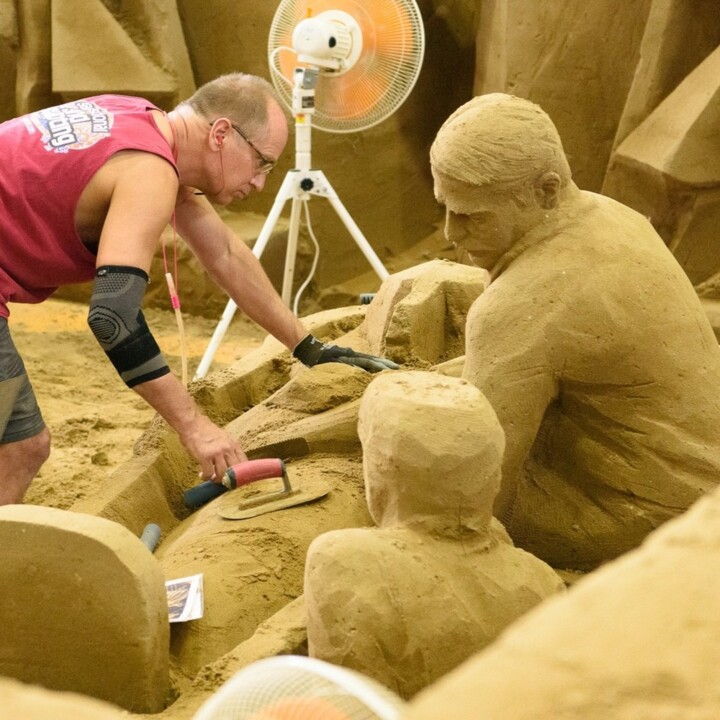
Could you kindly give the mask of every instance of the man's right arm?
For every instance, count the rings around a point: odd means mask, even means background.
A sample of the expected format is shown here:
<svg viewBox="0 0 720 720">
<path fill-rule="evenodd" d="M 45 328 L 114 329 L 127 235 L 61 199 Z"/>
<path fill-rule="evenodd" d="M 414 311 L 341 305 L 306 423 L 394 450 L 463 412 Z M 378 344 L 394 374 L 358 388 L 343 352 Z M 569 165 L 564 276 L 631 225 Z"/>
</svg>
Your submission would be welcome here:
<svg viewBox="0 0 720 720">
<path fill-rule="evenodd" d="M 121 376 L 177 433 L 182 443 L 199 464 L 204 478 L 222 475 L 226 467 L 246 459 L 238 442 L 204 415 L 181 382 L 157 359 L 159 351 L 142 317 L 140 307 L 148 273 L 161 235 L 171 218 L 178 192 L 178 179 L 172 166 L 160 157 L 146 153 L 129 152 L 118 154 L 103 170 L 112 189 L 107 213 L 100 239 L 97 260 L 98 268 L 119 268 L 134 281 L 125 294 L 113 282 L 104 283 L 91 307 L 89 322 Z M 127 331 L 121 341 L 111 332 L 110 323 Z M 123 296 L 109 298 L 119 290 Z"/>
</svg>

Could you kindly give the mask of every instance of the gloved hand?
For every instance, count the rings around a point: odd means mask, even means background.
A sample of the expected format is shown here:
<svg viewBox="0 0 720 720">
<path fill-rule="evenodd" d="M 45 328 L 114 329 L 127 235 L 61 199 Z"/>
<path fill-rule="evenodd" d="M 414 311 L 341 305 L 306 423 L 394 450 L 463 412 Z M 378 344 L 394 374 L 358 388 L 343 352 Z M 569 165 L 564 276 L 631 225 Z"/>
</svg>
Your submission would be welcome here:
<svg viewBox="0 0 720 720">
<path fill-rule="evenodd" d="M 339 362 L 358 367 L 370 372 L 376 372 L 386 369 L 398 369 L 399 365 L 387 359 L 358 352 L 351 349 L 323 343 L 309 333 L 293 350 L 293 356 L 307 366 L 312 367 L 318 364 L 329 362 Z"/>
</svg>

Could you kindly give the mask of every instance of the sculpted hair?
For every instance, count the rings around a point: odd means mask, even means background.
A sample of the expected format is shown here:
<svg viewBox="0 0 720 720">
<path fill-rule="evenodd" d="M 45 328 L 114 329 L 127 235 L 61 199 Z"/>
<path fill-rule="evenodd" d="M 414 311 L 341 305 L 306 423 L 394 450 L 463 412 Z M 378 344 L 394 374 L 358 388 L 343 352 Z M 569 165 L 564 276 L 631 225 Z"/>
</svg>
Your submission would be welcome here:
<svg viewBox="0 0 720 720">
<path fill-rule="evenodd" d="M 431 148 L 430 158 L 433 169 L 449 177 L 474 185 L 504 188 L 532 183 L 546 171 L 555 171 L 560 177 L 563 186 L 571 179 L 571 171 L 557 130 L 548 115 L 537 105 L 525 99 L 500 93 L 476 96 L 456 110 L 442 125 Z"/>
<path fill-rule="evenodd" d="M 271 83 L 258 76 L 242 73 L 231 73 L 219 77 L 203 85 L 189 98 L 180 104 L 190 106 L 194 112 L 211 122 L 220 117 L 226 117 L 250 134 L 263 129 L 267 123 L 269 102 L 275 101 L 282 108 L 282 102 Z"/>
</svg>

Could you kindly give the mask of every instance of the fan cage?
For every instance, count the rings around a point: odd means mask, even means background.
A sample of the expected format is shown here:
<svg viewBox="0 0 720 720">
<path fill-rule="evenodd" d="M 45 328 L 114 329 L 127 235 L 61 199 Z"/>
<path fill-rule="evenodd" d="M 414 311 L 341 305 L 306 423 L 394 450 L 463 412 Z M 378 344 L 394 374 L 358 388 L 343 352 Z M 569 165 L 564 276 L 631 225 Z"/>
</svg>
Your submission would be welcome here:
<svg viewBox="0 0 720 720">
<path fill-rule="evenodd" d="M 327 10 L 341 10 L 353 16 L 360 26 L 363 46 L 360 58 L 350 70 L 341 74 L 321 70 L 316 87 L 313 125 L 328 132 L 345 133 L 367 129 L 383 121 L 404 102 L 417 81 L 424 53 L 424 29 L 420 12 L 413 0 L 284 0 L 276 11 L 269 34 L 268 53 L 273 83 L 288 108 L 292 108 L 292 78 L 296 67 L 313 67 L 298 61 L 296 53 L 292 49 L 292 32 L 299 22 L 311 15 L 315 16 Z"/>
<path fill-rule="evenodd" d="M 279 656 L 258 661 L 242 669 L 223 685 L 200 709 L 193 720 L 398 720 L 404 704 L 401 699 L 379 683 L 356 672 L 305 656 Z"/>
</svg>

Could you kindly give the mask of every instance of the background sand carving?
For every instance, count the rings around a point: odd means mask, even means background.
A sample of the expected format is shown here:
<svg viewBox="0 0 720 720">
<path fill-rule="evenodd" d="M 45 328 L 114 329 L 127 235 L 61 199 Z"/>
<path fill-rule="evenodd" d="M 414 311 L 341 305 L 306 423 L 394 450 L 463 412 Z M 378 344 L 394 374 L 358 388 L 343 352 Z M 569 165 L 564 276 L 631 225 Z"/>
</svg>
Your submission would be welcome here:
<svg viewBox="0 0 720 720">
<path fill-rule="evenodd" d="M 391 272 L 450 252 L 441 237 L 442 211 L 433 200 L 426 151 L 443 119 L 473 93 L 503 90 L 541 103 L 558 125 L 580 187 L 603 190 L 651 215 L 708 298 L 718 297 L 716 246 L 719 177 L 706 174 L 702 187 L 672 175 L 688 149 L 717 168 L 717 147 L 698 143 L 695 128 L 717 116 L 717 77 L 713 71 L 720 31 L 715 0 L 643 0 L 639 2 L 559 0 L 529 6 L 524 0 L 421 0 L 429 47 L 419 84 L 404 107 L 381 126 L 351 137 L 316 133 L 313 153 Z M 108 0 L 0 0 L 0 65 L 7 80 L 0 88 L 0 119 L 83 94 L 108 91 L 146 93 L 168 109 L 190 88 L 226 71 L 240 69 L 267 76 L 265 42 L 276 3 L 179 0 L 176 8 L 151 0 L 122 4 Z M 153 423 L 152 413 L 122 384 L 85 327 L 86 307 L 53 300 L 39 307 L 14 308 L 13 328 L 55 439 L 52 455 L 27 497 L 30 503 L 66 508 L 93 495 L 96 488 L 128 460 L 141 433 Z M 312 205 L 313 224 L 323 246 L 318 277 L 303 312 L 353 303 L 359 292 L 376 290 L 379 283 L 328 208 L 318 201 Z M 182 699 L 162 715 L 178 720 L 191 717 L 198 698 L 210 693 L 234 669 L 257 656 L 256 646 L 239 650 L 204 668 L 195 678 L 177 666 L 173 679 Z M 183 277 L 194 289 L 186 293 L 186 321 L 192 369 L 205 348 L 225 298 L 202 285 L 189 259 Z M 292 602 L 263 629 L 263 654 L 302 648 L 302 611 Z M 277 175 L 266 191 L 238 207 L 245 238 L 251 243 L 293 158 L 290 146 Z M 258 347 L 265 334 L 237 317 L 217 357 L 216 369 Z M 148 318 L 172 367 L 180 369 L 174 315 L 165 309 L 150 309 Z M 667 99 L 657 118 L 669 113 L 678 119 L 670 147 L 661 146 L 653 132 L 653 115 Z M 93 44 L 103 49 L 94 56 L 109 59 L 92 79 L 81 53 L 92 54 Z M 698 108 L 684 102 L 688 92 L 715 99 Z M 150 303 L 167 309 L 162 284 Z M 135 56 L 132 74 L 117 57 Z M 706 305 L 713 320 L 717 303 Z M 268 248 L 268 265 L 277 268 Z M 308 266 L 305 248 L 300 261 Z"/>
</svg>

